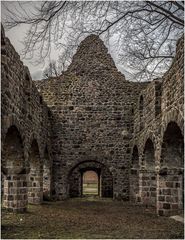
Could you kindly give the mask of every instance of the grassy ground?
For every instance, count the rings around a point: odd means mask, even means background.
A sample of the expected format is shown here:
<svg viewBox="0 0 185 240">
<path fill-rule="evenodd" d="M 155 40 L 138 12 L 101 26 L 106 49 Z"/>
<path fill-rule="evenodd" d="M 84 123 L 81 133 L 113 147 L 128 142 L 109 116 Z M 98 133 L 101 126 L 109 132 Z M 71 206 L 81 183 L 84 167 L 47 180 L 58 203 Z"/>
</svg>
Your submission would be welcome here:
<svg viewBox="0 0 185 240">
<path fill-rule="evenodd" d="M 107 238 L 111 239 L 115 238 L 130 239 L 128 238 L 137 239 L 164 238 L 166 239 L 179 238 L 183 239 L 183 224 L 166 217 L 157 217 L 154 210 L 149 210 L 139 206 L 134 206 L 128 203 L 122 202 L 114 202 L 110 199 L 104 200 L 100 200 L 97 198 L 72 199 L 62 202 L 45 202 L 44 204 L 36 206 L 34 205 L 30 205 L 26 214 L 15 214 L 6 212 L 3 208 L 2 213 L 2 239 L 27 239 L 43 239 L 56 238 L 60 239 L 69 238 L 94 238 Z"/>
</svg>

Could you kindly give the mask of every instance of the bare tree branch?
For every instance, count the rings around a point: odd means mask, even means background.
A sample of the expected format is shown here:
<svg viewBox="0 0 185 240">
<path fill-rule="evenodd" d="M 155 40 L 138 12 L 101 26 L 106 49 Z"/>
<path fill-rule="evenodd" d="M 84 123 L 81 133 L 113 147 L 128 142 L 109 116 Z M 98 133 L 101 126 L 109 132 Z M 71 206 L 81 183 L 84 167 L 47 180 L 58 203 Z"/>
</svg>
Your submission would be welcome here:
<svg viewBox="0 0 185 240">
<path fill-rule="evenodd" d="M 78 45 L 84 38 L 90 34 L 95 34 L 101 36 L 105 43 L 114 47 L 114 51 L 119 57 L 119 61 L 130 77 L 133 79 L 151 80 L 152 76 L 160 77 L 168 68 L 175 53 L 175 43 L 179 37 L 183 35 L 184 17 L 184 1 L 46 1 L 42 2 L 32 2 L 27 5 L 20 1 L 15 8 L 3 1 L 3 7 L 6 11 L 6 18 L 3 20 L 8 28 L 16 27 L 21 24 L 28 24 L 30 27 L 24 40 L 24 44 L 23 55 L 29 59 L 33 59 L 36 64 L 45 60 L 43 59 L 49 58 L 53 45 L 61 54 L 56 63 L 58 74 L 65 70 L 70 63 L 73 55 Z"/>
</svg>

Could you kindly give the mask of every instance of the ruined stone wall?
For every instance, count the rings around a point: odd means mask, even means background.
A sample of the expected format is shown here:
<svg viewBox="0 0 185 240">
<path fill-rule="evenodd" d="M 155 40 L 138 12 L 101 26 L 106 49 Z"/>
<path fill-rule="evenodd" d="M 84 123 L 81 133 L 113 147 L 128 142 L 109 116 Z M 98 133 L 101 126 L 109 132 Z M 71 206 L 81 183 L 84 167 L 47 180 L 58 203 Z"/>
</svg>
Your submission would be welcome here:
<svg viewBox="0 0 185 240">
<path fill-rule="evenodd" d="M 182 194 L 183 184 L 182 178 L 183 168 L 182 160 L 183 144 L 183 109 L 184 71 L 184 47 L 183 37 L 178 41 L 177 46 L 176 55 L 170 68 L 163 77 L 162 79 L 158 79 L 151 82 L 143 92 L 142 90 L 137 101 L 137 108 L 135 109 L 134 132 L 134 137 L 132 140 L 132 147 L 137 146 L 139 154 L 139 165 L 137 168 L 137 174 L 139 171 L 139 189 L 136 193 L 132 193 L 131 199 L 140 200 L 144 203 L 155 205 L 160 215 L 170 214 L 174 210 L 182 209 L 182 204 L 183 198 Z M 146 159 L 149 155 L 150 159 L 154 158 L 155 164 L 153 169 L 147 168 Z M 147 141 L 151 141 L 154 149 L 154 153 L 152 156 L 152 151 L 147 146 Z M 168 163 L 171 157 L 175 165 L 171 166 L 167 163 L 164 166 L 164 157 Z M 135 178 L 131 170 L 130 181 Z M 151 194 L 155 197 L 156 201 L 152 200 Z M 178 142 L 179 147 L 176 146 L 175 141 Z M 179 163 L 174 159 L 179 159 Z M 175 139 L 174 142 L 169 139 Z M 163 150 L 167 155 L 163 154 Z M 141 102 L 141 95 L 143 99 Z M 143 107 L 140 106 L 142 102 Z"/>
<path fill-rule="evenodd" d="M 45 198 L 50 197 L 50 189 L 52 184 L 52 195 L 59 199 L 64 199 L 71 195 L 80 196 L 81 192 L 81 180 L 83 169 L 96 170 L 101 180 L 101 191 L 100 196 L 112 196 L 116 199 L 130 199 L 148 205 L 155 206 L 159 215 L 166 215 L 183 208 L 183 93 L 183 39 L 178 40 L 177 52 L 171 67 L 161 79 L 157 79 L 149 83 L 140 83 L 130 82 L 117 70 L 113 61 L 102 41 L 95 35 L 88 36 L 79 46 L 67 71 L 58 77 L 40 81 L 32 81 L 28 69 L 24 66 L 14 48 L 6 37 L 2 29 L 1 47 L 2 63 L 2 148 L 2 168 L 4 180 L 4 205 L 9 208 L 25 210 L 28 200 L 32 203 L 41 203 L 44 188 L 46 192 Z"/>
<path fill-rule="evenodd" d="M 50 142 L 50 123 L 48 119 L 48 109 L 30 76 L 28 68 L 24 66 L 18 54 L 10 42 L 5 36 L 3 28 L 1 34 L 1 95 L 2 105 L 1 110 L 2 118 L 1 116 L 2 130 L 2 166 L 3 172 L 6 176 L 6 182 L 4 190 L 5 198 L 4 204 L 9 204 L 9 207 L 15 208 L 19 208 L 21 204 L 26 206 L 28 188 L 29 182 L 27 178 L 27 175 L 30 171 L 31 166 L 30 157 L 32 141 L 34 140 L 37 142 L 39 150 L 40 166 L 41 176 L 45 162 L 44 153 L 46 146 L 49 152 L 51 147 Z M 25 192 L 23 198 L 25 199 L 24 203 L 22 202 L 17 205 L 15 200 L 16 196 L 16 191 Z M 23 189 L 16 190 L 17 184 L 18 180 Z M 35 179 L 33 184 L 38 184 L 38 179 Z M 19 150 L 20 154 L 18 154 L 17 146 L 21 146 Z M 24 173 L 24 180 L 20 179 Z M 13 185 L 12 191 L 8 188 Z M 50 168 L 52 164 L 50 157 Z M 42 184 L 42 178 L 39 184 Z M 15 141 L 10 140 L 15 138 Z M 20 169 L 16 171 L 20 166 Z M 21 196 L 17 197 L 21 199 Z M 12 201 L 8 200 L 12 199 Z"/>
<path fill-rule="evenodd" d="M 113 175 L 114 187 L 114 197 L 128 199 L 129 185 L 129 181 L 130 147 L 129 143 L 133 132 L 133 109 L 138 93 L 145 85 L 128 82 L 121 73 L 117 71 L 113 61 L 103 43 L 97 36 L 92 35 L 86 38 L 80 45 L 67 71 L 60 77 L 47 80 L 39 81 L 36 84 L 44 99 L 51 111 L 52 119 L 52 148 L 54 159 L 55 183 L 56 196 L 63 198 L 68 197 L 67 186 L 67 175 L 71 168 L 83 161 L 96 161 L 102 163 L 107 166 Z"/>
<path fill-rule="evenodd" d="M 157 79 L 149 83 L 147 83 L 147 87 L 146 91 L 145 89 L 141 91 L 138 99 L 137 100 L 137 104 L 135 109 L 134 124 L 134 132 L 135 134 L 139 134 L 143 129 L 147 129 L 156 118 L 161 112 L 161 83 L 162 79 Z"/>
</svg>

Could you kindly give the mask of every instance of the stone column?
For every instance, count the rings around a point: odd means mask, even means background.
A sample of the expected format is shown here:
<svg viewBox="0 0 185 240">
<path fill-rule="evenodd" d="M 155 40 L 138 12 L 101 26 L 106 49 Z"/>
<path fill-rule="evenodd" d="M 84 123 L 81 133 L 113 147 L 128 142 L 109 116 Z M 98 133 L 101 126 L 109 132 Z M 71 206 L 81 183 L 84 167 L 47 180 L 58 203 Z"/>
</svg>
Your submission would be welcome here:
<svg viewBox="0 0 185 240">
<path fill-rule="evenodd" d="M 131 168 L 130 173 L 130 178 L 129 176 L 130 184 L 130 201 L 134 202 L 138 202 L 139 186 L 139 172 L 138 168 L 133 168 L 135 167 Z"/>
<path fill-rule="evenodd" d="M 22 212 L 26 211 L 27 207 L 28 200 L 27 189 L 27 175 L 25 174 L 9 174 L 5 176 L 4 185 L 3 205 L 3 207 L 4 207 L 11 210 L 15 212 Z"/>
<path fill-rule="evenodd" d="M 37 170 L 37 172 L 34 168 L 34 170 L 30 170 L 28 187 L 29 185 L 28 198 L 28 202 L 31 204 L 41 204 L 43 200 L 43 180 L 42 175 L 40 171 L 41 170 Z"/>
<path fill-rule="evenodd" d="M 50 169 L 46 169 L 48 168 L 44 169 L 43 176 L 43 199 L 46 200 L 50 200 L 51 198 L 51 173 Z"/>
<path fill-rule="evenodd" d="M 162 168 L 159 173 L 158 180 L 159 181 L 158 188 L 158 195 L 157 210 L 157 214 L 161 216 L 169 216 L 169 215 L 181 213 L 183 210 L 183 169 L 174 169 Z"/>
</svg>

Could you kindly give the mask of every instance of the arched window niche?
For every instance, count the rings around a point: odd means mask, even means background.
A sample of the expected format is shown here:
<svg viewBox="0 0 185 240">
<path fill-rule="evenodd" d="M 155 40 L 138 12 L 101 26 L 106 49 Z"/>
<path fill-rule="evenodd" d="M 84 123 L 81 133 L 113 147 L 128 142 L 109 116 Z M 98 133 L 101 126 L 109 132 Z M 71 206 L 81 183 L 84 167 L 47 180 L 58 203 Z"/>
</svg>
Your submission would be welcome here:
<svg viewBox="0 0 185 240">
<path fill-rule="evenodd" d="M 143 165 L 145 166 L 146 170 L 155 170 L 155 157 L 154 146 L 152 141 L 149 137 L 149 140 L 148 138 L 145 144 L 143 156 Z"/>
<path fill-rule="evenodd" d="M 181 131 L 177 123 L 172 121 L 167 126 L 166 130 L 164 134 L 162 146 L 161 159 L 161 165 L 162 167 L 173 168 L 183 168 L 184 166 L 184 139 Z"/>
<path fill-rule="evenodd" d="M 135 145 L 133 149 L 132 157 L 131 162 L 131 168 L 136 169 L 140 168 L 139 167 L 139 155 L 137 146 Z"/>
</svg>

